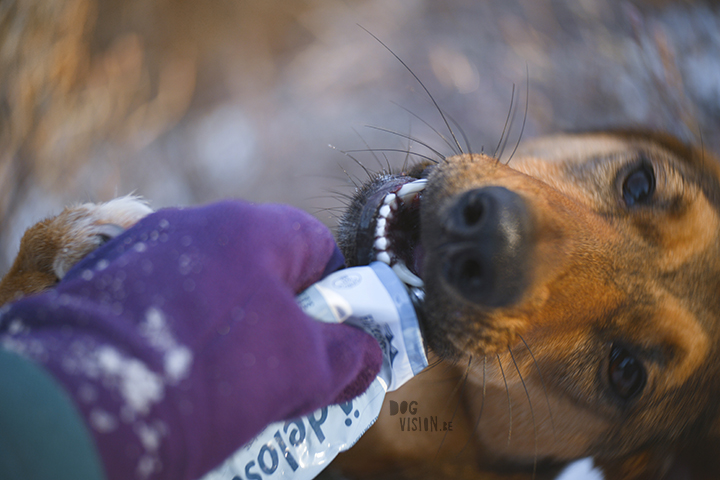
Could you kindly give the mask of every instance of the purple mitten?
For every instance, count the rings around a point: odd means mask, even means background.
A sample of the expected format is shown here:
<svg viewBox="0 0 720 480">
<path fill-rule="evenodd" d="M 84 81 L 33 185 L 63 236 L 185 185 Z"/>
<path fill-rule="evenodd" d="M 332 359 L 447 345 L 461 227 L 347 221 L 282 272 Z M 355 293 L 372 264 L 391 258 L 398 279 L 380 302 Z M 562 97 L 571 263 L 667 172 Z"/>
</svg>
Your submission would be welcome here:
<svg viewBox="0 0 720 480">
<path fill-rule="evenodd" d="M 344 401 L 365 390 L 379 370 L 382 358 L 374 338 L 349 326 L 319 323 L 306 316 L 295 303 L 295 295 L 343 263 L 329 230 L 308 214 L 287 206 L 224 202 L 200 208 L 162 210 L 148 217 L 80 262 L 54 290 L 11 304 L 0 318 L 0 339 L 3 345 L 38 361 L 62 383 L 79 406 L 95 438 L 110 479 L 194 479 L 209 471 L 271 422 L 292 418 L 334 402 Z"/>
</svg>

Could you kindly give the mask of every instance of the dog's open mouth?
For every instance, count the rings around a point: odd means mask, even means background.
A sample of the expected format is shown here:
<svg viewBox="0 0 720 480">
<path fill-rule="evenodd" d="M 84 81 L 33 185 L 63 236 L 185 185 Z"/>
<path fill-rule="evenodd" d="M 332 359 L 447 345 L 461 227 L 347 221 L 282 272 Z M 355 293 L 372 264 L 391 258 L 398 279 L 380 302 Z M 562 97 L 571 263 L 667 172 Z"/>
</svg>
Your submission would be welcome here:
<svg viewBox="0 0 720 480">
<path fill-rule="evenodd" d="M 405 175 L 379 175 L 360 189 L 340 223 L 338 235 L 340 245 L 349 266 L 366 265 L 373 261 L 378 261 L 388 264 L 405 284 L 415 289 L 421 289 L 424 285 L 422 277 L 423 250 L 420 241 L 420 208 L 422 196 L 427 180 Z"/>
</svg>

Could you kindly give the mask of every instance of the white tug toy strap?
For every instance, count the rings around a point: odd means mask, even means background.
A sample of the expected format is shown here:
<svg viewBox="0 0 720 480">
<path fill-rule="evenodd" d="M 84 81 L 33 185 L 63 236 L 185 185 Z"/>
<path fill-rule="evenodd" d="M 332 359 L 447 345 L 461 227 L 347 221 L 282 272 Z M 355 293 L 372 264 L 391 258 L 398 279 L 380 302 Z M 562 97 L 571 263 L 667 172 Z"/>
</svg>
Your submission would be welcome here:
<svg viewBox="0 0 720 480">
<path fill-rule="evenodd" d="M 383 352 L 383 364 L 380 372 L 364 394 L 346 403 L 322 408 L 306 416 L 270 425 L 249 443 L 236 452 L 220 466 L 201 479 L 208 480 L 312 479 L 324 469 L 339 452 L 349 449 L 377 419 L 386 393 L 398 388 L 428 365 L 416 315 L 406 288 L 387 264 L 375 262 L 369 266 L 348 268 L 335 273 L 315 284 L 297 297 L 298 303 L 307 314 L 321 321 L 332 323 L 347 323 L 362 329 L 377 338 Z"/>
</svg>

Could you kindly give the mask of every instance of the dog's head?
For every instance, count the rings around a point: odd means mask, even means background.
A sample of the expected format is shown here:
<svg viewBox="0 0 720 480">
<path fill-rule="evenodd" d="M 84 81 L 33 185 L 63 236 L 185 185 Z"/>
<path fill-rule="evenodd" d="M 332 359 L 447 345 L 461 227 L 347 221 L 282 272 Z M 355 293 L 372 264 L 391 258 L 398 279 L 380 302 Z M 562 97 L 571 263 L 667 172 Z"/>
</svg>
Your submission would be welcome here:
<svg viewBox="0 0 720 480">
<path fill-rule="evenodd" d="M 359 192 L 340 228 L 340 241 L 350 264 L 366 263 L 374 259 L 390 262 L 408 283 L 424 289 L 423 320 L 424 338 L 437 355 L 449 360 L 473 357 L 467 381 L 488 390 L 486 401 L 468 401 L 468 412 L 477 416 L 484 409 L 476 434 L 493 462 L 529 465 L 539 460 L 553 462 L 591 455 L 620 473 L 657 467 L 656 473 L 668 469 L 677 446 L 700 442 L 720 431 L 718 424 L 720 313 L 720 171 L 714 158 L 662 135 L 631 133 L 599 133 L 551 137 L 526 143 L 507 165 L 482 154 L 457 155 L 435 165 L 424 163 L 406 175 L 381 175 Z M 511 413 L 505 394 L 515 403 L 514 442 L 507 441 Z"/>
</svg>

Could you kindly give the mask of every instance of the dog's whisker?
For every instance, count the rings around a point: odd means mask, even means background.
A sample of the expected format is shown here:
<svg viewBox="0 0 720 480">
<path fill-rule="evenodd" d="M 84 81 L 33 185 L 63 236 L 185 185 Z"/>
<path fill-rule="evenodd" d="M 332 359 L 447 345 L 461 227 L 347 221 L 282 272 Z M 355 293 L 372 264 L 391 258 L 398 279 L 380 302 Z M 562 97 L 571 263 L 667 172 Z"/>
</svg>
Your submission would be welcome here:
<svg viewBox="0 0 720 480">
<path fill-rule="evenodd" d="M 529 84 L 530 80 L 529 75 L 529 68 L 526 62 L 526 98 L 524 115 L 520 133 L 516 144 L 511 154 L 506 163 L 507 166 L 512 159 L 516 152 L 521 142 L 524 132 L 528 113 L 529 103 Z"/>
<path fill-rule="evenodd" d="M 458 122 L 449 114 L 445 113 L 448 119 L 453 123 L 460 133 L 462 138 L 466 145 L 466 151 L 461 153 L 472 154 L 472 149 L 469 140 L 466 134 Z"/>
<path fill-rule="evenodd" d="M 308 197 L 309 200 L 328 199 L 337 200 L 344 204 L 347 202 L 347 205 L 354 200 L 353 196 L 345 192 L 334 190 L 326 189 L 326 195 L 320 195 L 312 196 Z M 335 207 L 340 210 L 343 207 Z"/>
<path fill-rule="evenodd" d="M 531 416 L 534 434 L 534 455 L 532 479 L 534 480 L 536 476 L 538 455 L 538 437 L 537 426 L 533 408 L 531 398 L 524 379 L 515 358 L 511 348 L 507 348 L 519 377 L 527 398 Z"/>
<path fill-rule="evenodd" d="M 352 155 L 346 153 L 346 152 L 342 152 L 344 153 L 356 164 L 364 171 L 370 181 L 374 178 L 374 174 L 366 167 L 364 166 L 362 162 Z"/>
<path fill-rule="evenodd" d="M 342 171 L 348 179 L 356 189 L 360 188 L 358 182 L 356 182 L 355 178 L 354 180 L 348 171 L 338 162 L 337 164 Z"/>
<path fill-rule="evenodd" d="M 412 111 L 405 107 L 395 102 L 390 102 L 392 103 L 405 111 L 409 114 L 416 118 L 424 124 L 429 128 L 442 139 L 451 150 L 455 154 L 459 154 L 459 153 L 448 139 L 428 122 L 418 115 Z"/>
<path fill-rule="evenodd" d="M 515 89 L 515 85 L 514 82 L 512 86 L 511 99 L 510 105 L 508 111 L 505 122 L 498 144 L 493 152 L 493 156 L 499 163 L 499 158 L 497 155 L 498 151 L 500 148 L 505 137 L 505 136 L 513 107 L 515 96 L 514 97 Z"/>
<path fill-rule="evenodd" d="M 468 446 L 470 444 L 476 433 L 482 418 L 486 396 L 486 377 L 487 361 L 487 357 L 485 354 L 483 357 L 483 366 L 482 387 L 481 389 L 482 393 L 480 409 L 477 419 L 473 428 L 470 433 L 466 442 L 463 446 L 459 451 L 456 457 L 460 457 L 460 456 Z"/>
<path fill-rule="evenodd" d="M 468 360 L 468 364 L 466 368 L 465 373 L 460 384 L 460 388 L 458 394 L 458 399 L 450 421 L 454 421 L 460 406 L 462 403 L 464 390 L 468 382 L 468 378 L 473 359 L 472 354 Z M 440 452 L 450 430 L 446 430 L 436 452 L 436 460 L 440 453 Z"/>
<path fill-rule="evenodd" d="M 430 161 L 436 164 L 441 163 L 432 157 L 415 152 L 409 150 L 392 148 L 373 148 L 371 149 L 356 149 L 343 151 L 342 153 L 351 153 L 374 152 L 398 152 L 416 156 Z"/>
<path fill-rule="evenodd" d="M 554 437 L 556 433 L 554 419 L 548 394 L 543 374 L 537 361 L 531 349 L 528 344 L 522 336 L 518 334 L 518 336 L 525 346 L 532 359 L 535 366 L 537 370 L 539 377 L 544 393 L 548 409 L 551 425 Z"/>
<path fill-rule="evenodd" d="M 330 144 L 331 145 L 327 145 L 334 150 L 338 151 L 349 158 L 361 168 L 367 175 L 369 180 L 375 179 L 375 174 L 366 167 L 356 158 L 347 151 L 339 150 L 335 146 Z M 352 179 L 350 175 L 344 167 L 338 163 L 338 164 L 345 174 L 350 180 L 356 188 L 359 188 L 358 181 L 361 186 L 364 182 L 355 176 L 356 181 Z"/>
<path fill-rule="evenodd" d="M 371 125 L 365 125 L 365 127 L 373 129 L 394 135 L 410 140 L 418 144 L 423 146 L 434 153 L 444 161 L 446 158 L 443 154 L 428 144 L 414 137 L 389 129 L 377 126 Z M 407 149 L 410 151 L 410 148 Z"/>
<path fill-rule="evenodd" d="M 354 128 L 352 128 L 353 131 L 358 137 L 365 146 L 365 147 L 370 148 L 370 146 L 364 137 Z M 384 171 L 385 167 L 382 163 L 380 159 L 376 154 L 375 152 L 372 152 L 372 155 L 378 164 L 380 168 L 380 171 Z M 390 170 L 390 166 L 388 162 L 388 170 Z"/>
<path fill-rule="evenodd" d="M 396 59 L 415 79 L 429 97 L 442 119 L 460 153 L 465 153 L 447 119 L 445 114 L 439 106 L 429 90 L 415 73 L 399 56 L 376 36 L 368 30 L 360 25 L 358 25 L 370 35 L 392 54 Z"/>
<path fill-rule="evenodd" d="M 513 418 L 512 413 L 512 404 L 510 392 L 506 377 L 499 354 L 496 355 L 501 373 L 504 383 L 507 395 L 508 403 L 509 417 L 508 439 L 507 443 L 509 447 L 511 441 L 512 435 Z"/>
<path fill-rule="evenodd" d="M 506 134 L 499 152 L 496 158 L 498 162 L 500 162 L 507 146 L 512 128 L 517 112 L 518 102 L 514 102 L 511 106 L 511 110 L 510 119 L 507 130 Z"/>
<path fill-rule="evenodd" d="M 326 208 L 318 208 L 311 210 L 311 213 L 316 216 L 323 213 L 328 213 L 330 214 L 332 218 L 337 218 L 342 214 L 343 210 L 338 208 L 335 208 L 330 207 Z"/>
<path fill-rule="evenodd" d="M 443 411 L 447 410 L 451 402 L 453 397 L 459 392 L 464 384 L 464 379 L 466 379 L 469 372 L 470 364 L 471 366 L 472 356 L 469 360 L 464 374 L 460 378 L 460 379 L 456 384 L 452 391 L 448 396 L 448 399 L 443 408 Z"/>
<path fill-rule="evenodd" d="M 443 363 L 443 359 L 439 359 L 429 364 L 420 374 L 421 375 L 433 369 Z"/>
<path fill-rule="evenodd" d="M 402 167 L 402 171 L 403 173 L 407 171 L 407 168 L 410 160 L 410 156 L 406 153 L 403 163 Z M 412 124 L 409 118 L 408 121 L 408 136 L 411 137 L 412 135 Z M 411 150 L 412 144 L 412 140 L 408 137 L 407 150 L 409 151 Z"/>
</svg>

